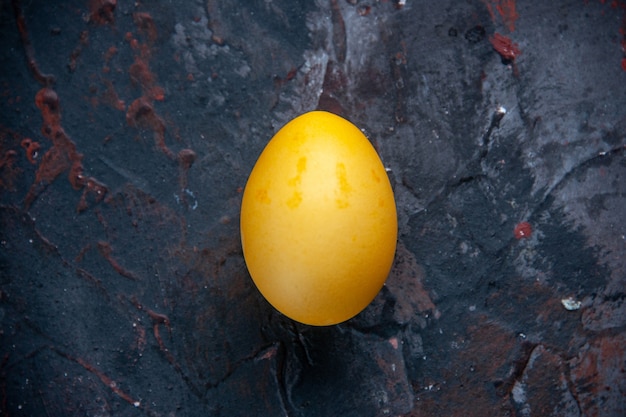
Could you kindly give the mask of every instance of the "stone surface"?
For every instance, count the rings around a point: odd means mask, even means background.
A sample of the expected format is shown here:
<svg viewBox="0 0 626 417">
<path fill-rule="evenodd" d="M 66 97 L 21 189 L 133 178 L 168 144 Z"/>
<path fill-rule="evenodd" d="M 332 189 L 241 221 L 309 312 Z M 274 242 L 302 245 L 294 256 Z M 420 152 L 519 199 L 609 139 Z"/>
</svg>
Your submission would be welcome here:
<svg viewBox="0 0 626 417">
<path fill-rule="evenodd" d="M 426 2 L 390 0 L 118 2 L 114 0 L 16 1 L 0 4 L 0 415 L 189 416 L 607 416 L 626 416 L 626 226 L 626 88 L 626 2 L 578 0 L 547 2 L 488 0 Z M 398 205 L 399 240 L 394 267 L 378 297 L 357 317 L 333 327 L 307 327 L 283 317 L 262 298 L 249 278 L 241 252 L 238 221 L 242 190 L 254 162 L 271 136 L 289 119 L 312 109 L 330 110 L 356 123 L 372 141 L 389 172 Z"/>
</svg>

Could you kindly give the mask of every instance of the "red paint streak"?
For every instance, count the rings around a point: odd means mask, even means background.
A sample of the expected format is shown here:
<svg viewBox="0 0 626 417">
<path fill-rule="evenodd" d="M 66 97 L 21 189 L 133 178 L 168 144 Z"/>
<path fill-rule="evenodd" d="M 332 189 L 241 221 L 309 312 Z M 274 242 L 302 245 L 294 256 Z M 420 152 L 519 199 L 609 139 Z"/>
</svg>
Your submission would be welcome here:
<svg viewBox="0 0 626 417">
<path fill-rule="evenodd" d="M 278 351 L 278 345 L 274 345 L 262 352 L 259 357 L 254 360 L 257 361 L 271 359 L 275 356 Z"/>
<path fill-rule="evenodd" d="M 154 43 L 157 40 L 158 34 L 154 21 L 149 13 L 142 12 L 133 13 L 133 20 L 138 29 L 140 34 L 146 38 L 150 44 Z"/>
<path fill-rule="evenodd" d="M 107 51 L 104 56 L 105 63 L 102 69 L 103 74 L 104 73 L 109 73 L 110 71 L 109 63 L 113 57 L 115 55 L 118 53 L 118 49 L 114 46 L 111 46 Z"/>
<path fill-rule="evenodd" d="M 150 95 L 154 100 L 159 101 L 164 101 L 165 97 L 165 93 L 163 88 L 159 86 L 155 86 L 150 89 Z"/>
<path fill-rule="evenodd" d="M 52 88 L 44 88 L 39 90 L 35 98 L 35 103 L 37 107 L 41 112 L 43 120 L 43 124 L 42 131 L 47 137 L 56 130 L 60 129 L 60 119 L 61 121 L 60 104 L 57 93 Z"/>
<path fill-rule="evenodd" d="M 137 350 L 140 356 L 144 350 L 146 345 L 146 331 L 143 325 L 137 324 L 134 323 L 133 326 L 138 335 L 137 336 L 137 340 L 136 344 L 137 346 Z"/>
<path fill-rule="evenodd" d="M 91 0 L 89 8 L 90 8 L 90 22 L 100 25 L 109 24 L 114 24 L 114 12 L 117 4 L 117 0 Z"/>
<path fill-rule="evenodd" d="M 504 23 L 512 33 L 515 29 L 515 21 L 520 17 L 516 11 L 516 5 L 514 0 L 503 0 L 499 1 L 496 7 L 503 19 Z"/>
<path fill-rule="evenodd" d="M 196 154 L 193 150 L 189 149 L 184 149 L 179 152 L 178 157 L 179 162 L 181 169 L 185 170 L 186 171 L 190 169 L 196 158 Z"/>
<path fill-rule="evenodd" d="M 21 146 L 26 150 L 26 156 L 30 163 L 34 165 L 38 162 L 37 159 L 39 155 L 39 151 L 41 147 L 39 143 L 35 141 L 33 141 L 29 138 L 26 138 L 21 141 Z"/>
<path fill-rule="evenodd" d="M 131 80 L 134 84 L 139 85 L 144 91 L 150 95 L 150 90 L 155 82 L 155 78 L 154 74 L 150 70 L 148 64 L 142 56 L 136 56 L 134 62 L 129 69 L 129 73 Z"/>
<path fill-rule="evenodd" d="M 284 78 L 277 76 L 274 77 L 274 85 L 277 89 L 282 87 L 283 85 L 289 81 L 290 81 L 295 78 L 298 73 L 299 68 L 293 67 L 288 71 L 288 72 Z M 210 76 L 215 79 L 218 75 L 214 73 Z"/>
<path fill-rule="evenodd" d="M 288 81 L 292 80 L 296 75 L 299 69 L 294 67 L 290 69 L 290 70 L 287 74 L 285 79 Z"/>
<path fill-rule="evenodd" d="M 126 120 L 129 126 L 153 131 L 155 143 L 158 149 L 171 159 L 175 159 L 175 154 L 167 147 L 165 139 L 166 127 L 164 122 L 156 112 L 153 105 L 154 101 L 165 101 L 165 92 L 163 88 L 156 84 L 156 77 L 150 69 L 149 62 L 151 54 L 151 46 L 157 39 L 158 35 L 155 23 L 149 13 L 133 13 L 133 20 L 140 34 L 147 42 L 141 43 L 129 32 L 125 34 L 125 39 L 136 53 L 134 62 L 129 69 L 129 75 L 133 84 L 141 88 L 142 96 L 134 100 L 128 107 L 126 114 Z"/>
<path fill-rule="evenodd" d="M 126 278 L 136 281 L 139 279 L 131 272 L 122 267 L 112 255 L 113 250 L 111 246 L 108 242 L 100 241 L 98 244 L 98 249 L 101 254 L 113 268 L 117 273 Z"/>
<path fill-rule="evenodd" d="M 622 58 L 621 63 L 621 67 L 625 72 L 626 70 L 626 57 L 624 57 L 625 58 Z"/>
<path fill-rule="evenodd" d="M 494 8 L 490 1 L 486 0 L 482 0 L 485 4 L 490 15 L 491 20 L 494 22 L 496 21 L 496 17 L 495 13 Z"/>
<path fill-rule="evenodd" d="M 156 312 L 148 308 L 146 308 L 134 297 L 129 301 L 140 311 L 145 311 L 151 319 L 153 324 L 153 333 L 161 351 L 165 356 L 170 364 L 175 368 L 178 373 L 186 379 L 182 368 L 171 352 L 166 346 L 160 333 L 160 326 L 164 325 L 171 337 L 171 332 L 172 332 L 170 319 L 164 314 Z"/>
<path fill-rule="evenodd" d="M 502 19 L 504 24 L 511 33 L 515 30 L 515 21 L 520 17 L 516 10 L 516 5 L 515 0 L 483 0 L 486 6 L 493 22 L 495 23 L 497 18 L 496 11 L 500 15 Z"/>
<path fill-rule="evenodd" d="M 75 362 L 82 366 L 84 369 L 97 376 L 101 381 L 104 384 L 108 387 L 116 394 L 121 398 L 131 404 L 139 404 L 139 402 L 133 399 L 133 398 L 118 387 L 116 382 L 90 364 L 84 360 L 80 358 L 75 358 Z"/>
<path fill-rule="evenodd" d="M 41 132 L 52 142 L 52 146 L 44 155 L 37 171 L 35 180 L 25 198 L 25 207 L 29 208 L 39 194 L 63 172 L 69 171 L 68 179 L 73 188 L 77 190 L 83 189 L 87 184 L 99 184 L 96 188 L 91 186 L 84 190 L 78 209 L 80 211 L 84 210 L 86 201 L 86 195 L 95 189 L 104 196 L 107 191 L 106 187 L 93 178 L 87 177 L 83 174 L 82 154 L 78 152 L 75 144 L 65 132 L 61 125 L 61 111 L 60 102 L 57 94 L 52 88 L 44 87 L 36 94 L 35 103 L 41 113 L 43 121 Z M 101 197 L 95 200 L 100 201 Z"/>
<path fill-rule="evenodd" d="M 571 381 L 573 389 L 578 393 L 577 400 L 583 415 L 595 416 L 606 415 L 623 415 L 623 394 L 620 388 L 623 386 L 624 365 L 623 361 L 626 354 L 626 337 L 620 333 L 613 335 L 601 336 L 591 339 L 577 354 L 572 363 Z M 604 314 L 609 315 L 610 309 L 606 308 Z M 600 397 L 605 401 L 597 401 Z"/>
<path fill-rule="evenodd" d="M 111 81 L 105 79 L 103 81 L 106 87 L 102 97 L 104 102 L 114 108 L 120 111 L 126 111 L 126 105 L 124 101 L 120 99 Z"/>
<path fill-rule="evenodd" d="M 498 33 L 496 33 L 491 37 L 489 39 L 493 47 L 500 55 L 503 59 L 509 61 L 514 62 L 517 57 L 521 54 L 521 50 L 518 47 L 518 45 L 512 42 L 511 39 Z"/>
<path fill-rule="evenodd" d="M 521 239 L 530 238 L 532 234 L 533 230 L 531 224 L 527 222 L 521 222 L 515 226 L 514 233 L 515 238 L 519 240 Z"/>
<path fill-rule="evenodd" d="M 105 62 L 108 63 L 112 57 L 116 55 L 118 52 L 118 51 L 117 47 L 113 46 L 110 46 L 105 54 Z"/>
<path fill-rule="evenodd" d="M 75 71 L 77 65 L 77 61 L 81 54 L 84 47 L 88 45 L 88 33 L 86 30 L 81 32 L 79 39 L 79 43 L 76 47 L 72 52 L 69 59 L 68 68 L 71 73 Z"/>
<path fill-rule="evenodd" d="M 14 150 L 8 150 L 4 152 L 0 158 L 0 191 L 10 190 L 14 190 L 14 181 L 21 171 L 14 166 L 16 162 L 18 153 Z"/>
<path fill-rule="evenodd" d="M 189 149 L 182 149 L 178 154 L 177 158 L 179 166 L 179 197 L 180 201 L 188 207 L 187 194 L 186 190 L 188 186 L 188 172 L 191 167 L 195 161 L 197 156 L 193 150 Z"/>
<path fill-rule="evenodd" d="M 71 356 L 54 348 L 51 349 L 61 356 L 78 364 L 85 369 L 85 370 L 98 377 L 102 383 L 113 391 L 118 396 L 130 404 L 136 407 L 140 407 L 140 401 L 134 399 L 119 387 L 117 383 L 111 378 L 99 370 L 93 365 L 81 358 Z"/>
<path fill-rule="evenodd" d="M 65 356 L 69 359 L 72 360 L 81 366 L 87 371 L 93 374 L 98 377 L 101 382 L 108 387 L 119 397 L 128 403 L 133 405 L 137 408 L 140 404 L 140 402 L 134 399 L 128 394 L 121 389 L 114 380 L 110 378 L 104 373 L 88 362 L 83 359 L 79 358 L 73 358 L 69 356 Z"/>
<path fill-rule="evenodd" d="M 103 184 L 94 178 L 92 177 L 88 177 L 85 182 L 85 185 L 79 202 L 77 207 L 77 211 L 81 212 L 87 209 L 89 205 L 87 201 L 89 197 L 93 195 L 93 201 L 97 203 L 101 202 L 104 198 L 108 191 L 108 188 Z"/>
<path fill-rule="evenodd" d="M 155 112 L 151 101 L 148 97 L 142 96 L 131 103 L 126 114 L 126 120 L 129 126 L 153 131 L 155 144 L 164 154 L 173 159 L 176 158 L 174 154 L 167 146 L 165 142 L 165 134 L 166 130 L 165 123 Z"/>
<path fill-rule="evenodd" d="M 146 312 L 153 321 L 153 323 L 157 325 L 162 324 L 164 324 L 168 330 L 169 331 L 171 332 L 170 321 L 168 317 L 164 314 L 160 313 L 158 313 L 150 309 L 146 309 L 144 308 Z"/>
<path fill-rule="evenodd" d="M 44 74 L 40 71 L 37 63 L 35 59 L 35 52 L 30 39 L 26 25 L 24 16 L 21 9 L 21 2 L 18 0 L 13 0 L 12 3 L 17 25 L 18 31 L 20 35 L 23 46 L 24 46 L 28 67 L 37 81 L 44 86 L 48 86 L 54 83 L 55 79 L 52 75 Z"/>
</svg>

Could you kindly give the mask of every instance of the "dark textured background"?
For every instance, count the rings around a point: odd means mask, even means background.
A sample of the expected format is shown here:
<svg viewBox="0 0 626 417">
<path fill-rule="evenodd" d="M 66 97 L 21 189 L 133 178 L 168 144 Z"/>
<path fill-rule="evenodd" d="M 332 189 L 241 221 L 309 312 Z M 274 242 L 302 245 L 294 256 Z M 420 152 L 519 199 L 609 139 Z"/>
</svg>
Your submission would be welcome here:
<svg viewBox="0 0 626 417">
<path fill-rule="evenodd" d="M 488 0 L 423 2 L 412 0 L 227 1 L 3 0 L 0 9 L 0 416 L 490 416 L 626 416 L 626 6 L 624 1 L 566 0 L 547 2 Z M 399 211 L 400 235 L 395 265 L 382 292 L 362 314 L 344 324 L 323 328 L 303 326 L 276 313 L 259 294 L 246 272 L 239 241 L 238 216 L 242 189 L 257 156 L 276 130 L 295 115 L 319 107 L 342 115 L 364 129 L 390 170 Z M 569 298 L 580 308 L 569 311 L 561 301 Z"/>
</svg>

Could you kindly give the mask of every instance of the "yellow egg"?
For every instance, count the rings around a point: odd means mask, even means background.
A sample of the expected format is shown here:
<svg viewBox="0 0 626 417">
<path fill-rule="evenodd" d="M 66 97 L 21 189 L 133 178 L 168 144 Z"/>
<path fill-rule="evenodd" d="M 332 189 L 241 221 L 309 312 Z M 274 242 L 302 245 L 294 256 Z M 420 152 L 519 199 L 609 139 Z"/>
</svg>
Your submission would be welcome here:
<svg viewBox="0 0 626 417">
<path fill-rule="evenodd" d="M 393 192 L 383 165 L 373 146 L 358 128 L 348 121 L 328 112 L 314 111 L 302 115 L 287 123 L 269 142 L 253 168 L 244 191 L 241 212 L 241 236 L 244 256 L 250 275 L 263 296 L 278 310 L 292 319 L 310 325 L 331 325 L 350 319 L 364 309 L 381 289 L 391 268 L 395 252 L 397 235 L 397 216 Z"/>
</svg>

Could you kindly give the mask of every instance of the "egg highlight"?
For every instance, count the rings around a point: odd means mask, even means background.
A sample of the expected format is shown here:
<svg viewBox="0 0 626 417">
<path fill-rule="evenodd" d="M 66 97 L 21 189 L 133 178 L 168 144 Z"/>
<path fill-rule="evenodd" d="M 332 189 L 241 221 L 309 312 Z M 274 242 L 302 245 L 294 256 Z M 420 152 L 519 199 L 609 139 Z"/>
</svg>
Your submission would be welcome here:
<svg viewBox="0 0 626 417">
<path fill-rule="evenodd" d="M 397 237 L 397 214 L 393 192 L 385 169 L 375 149 L 361 131 L 346 119 L 324 111 L 312 111 L 295 118 L 279 130 L 263 150 L 250 175 L 243 193 L 240 223 L 243 252 L 248 270 L 257 288 L 272 306 L 288 317 L 302 323 L 319 326 L 336 324 L 354 317 L 370 303 L 383 286 L 393 263 Z"/>
</svg>

